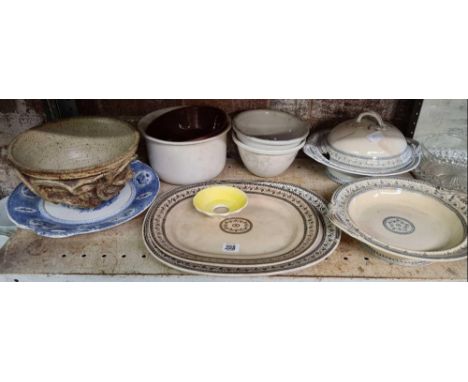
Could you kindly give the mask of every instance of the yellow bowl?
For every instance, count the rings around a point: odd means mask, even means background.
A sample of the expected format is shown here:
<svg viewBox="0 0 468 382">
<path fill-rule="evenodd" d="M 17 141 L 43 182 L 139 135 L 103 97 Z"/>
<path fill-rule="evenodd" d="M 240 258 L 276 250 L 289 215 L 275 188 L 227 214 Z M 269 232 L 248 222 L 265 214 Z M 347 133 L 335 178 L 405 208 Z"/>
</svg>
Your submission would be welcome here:
<svg viewBox="0 0 468 382">
<path fill-rule="evenodd" d="M 239 212 L 247 206 L 248 201 L 247 195 L 241 190 L 235 187 L 229 186 L 221 186 L 214 186 L 208 187 L 198 192 L 193 199 L 193 204 L 196 210 L 209 216 L 227 216 Z"/>
</svg>

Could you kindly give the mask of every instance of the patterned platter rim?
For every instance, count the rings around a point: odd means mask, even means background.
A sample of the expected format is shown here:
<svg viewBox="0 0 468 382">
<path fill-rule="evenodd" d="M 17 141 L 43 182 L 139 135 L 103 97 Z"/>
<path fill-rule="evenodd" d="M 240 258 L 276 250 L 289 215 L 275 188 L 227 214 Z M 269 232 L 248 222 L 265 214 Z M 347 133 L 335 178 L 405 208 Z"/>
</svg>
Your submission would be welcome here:
<svg viewBox="0 0 468 382">
<path fill-rule="evenodd" d="M 326 201 L 316 194 L 293 184 L 263 181 L 255 182 L 242 182 L 234 180 L 226 180 L 201 183 L 193 186 L 208 186 L 216 184 L 234 184 L 239 183 L 271 186 L 292 192 L 304 199 L 316 209 L 323 232 L 323 238 L 319 246 L 290 261 L 274 264 L 246 267 L 236 267 L 220 266 L 211 264 L 195 263 L 190 261 L 178 259 L 164 252 L 159 250 L 147 242 L 146 230 L 148 230 L 148 220 L 150 220 L 153 209 L 153 205 L 145 217 L 142 230 L 143 240 L 148 251 L 159 261 L 172 268 L 189 273 L 226 276 L 271 275 L 293 272 L 309 267 L 322 261 L 334 252 L 340 241 L 341 237 L 341 231 L 328 219 L 327 214 L 328 209 Z"/>
<path fill-rule="evenodd" d="M 172 244 L 165 234 L 164 222 L 171 209 L 181 202 L 194 197 L 197 192 L 205 188 L 206 184 L 192 185 L 175 189 L 156 202 L 149 212 L 148 224 L 145 232 L 149 242 L 159 250 L 171 256 L 179 259 L 201 264 L 237 267 L 244 267 L 266 265 L 289 261 L 316 247 L 323 239 L 323 224 L 315 208 L 308 202 L 296 194 L 275 186 L 238 181 L 228 185 L 237 187 L 248 194 L 259 194 L 273 197 L 288 203 L 294 207 L 303 220 L 304 228 L 304 235 L 296 247 L 284 253 L 269 257 L 241 259 L 218 258 L 191 253 L 178 248 Z"/>
<path fill-rule="evenodd" d="M 63 238 L 106 230 L 127 222 L 141 214 L 152 204 L 158 193 L 160 186 L 160 182 L 158 176 L 151 167 L 140 161 L 136 160 L 131 163 L 131 168 L 133 172 L 133 177 L 130 182 L 132 189 L 132 198 L 125 208 L 110 216 L 101 220 L 95 222 L 75 223 L 65 223 L 55 218 L 44 215 L 41 203 L 45 203 L 40 197 L 34 194 L 22 183 L 14 190 L 9 199 L 7 211 L 10 218 L 18 227 L 32 231 L 41 236 L 55 238 Z M 139 174 L 146 174 L 149 173 L 150 177 L 149 182 L 145 176 L 144 181 L 140 181 Z M 16 211 L 18 207 L 22 208 L 26 212 Z M 32 225 L 31 220 L 37 221 Z"/>
<path fill-rule="evenodd" d="M 447 190 L 436 187 L 422 181 L 397 178 L 367 178 L 352 183 L 341 186 L 335 191 L 329 205 L 328 216 L 331 221 L 344 232 L 376 250 L 385 252 L 391 255 L 412 259 L 419 259 L 429 261 L 455 261 L 467 258 L 467 206 L 466 195 L 463 199 L 460 195 Z M 423 251 L 409 250 L 390 245 L 378 240 L 371 236 L 361 231 L 351 218 L 348 212 L 349 204 L 354 197 L 365 192 L 378 189 L 390 189 L 388 188 L 406 190 L 412 192 L 417 192 L 433 198 L 455 213 L 462 224 L 464 231 L 464 240 L 459 244 L 450 249 L 435 251 Z"/>
<path fill-rule="evenodd" d="M 415 141 L 409 138 L 406 138 L 408 146 L 411 151 L 410 160 L 403 165 L 397 168 L 392 168 L 387 170 L 367 168 L 367 170 L 342 163 L 334 162 L 324 157 L 319 147 L 321 144 L 321 140 L 328 134 L 329 130 L 323 130 L 311 134 L 303 148 L 303 152 L 309 157 L 326 166 L 345 173 L 373 177 L 400 175 L 413 170 L 418 166 L 421 160 L 421 156 L 419 144 Z"/>
<path fill-rule="evenodd" d="M 417 260 L 399 256 L 395 256 L 390 254 L 385 254 L 379 251 L 368 245 L 361 242 L 361 245 L 373 256 L 384 261 L 389 264 L 407 267 L 420 267 L 432 264 L 432 261 L 424 260 Z"/>
</svg>

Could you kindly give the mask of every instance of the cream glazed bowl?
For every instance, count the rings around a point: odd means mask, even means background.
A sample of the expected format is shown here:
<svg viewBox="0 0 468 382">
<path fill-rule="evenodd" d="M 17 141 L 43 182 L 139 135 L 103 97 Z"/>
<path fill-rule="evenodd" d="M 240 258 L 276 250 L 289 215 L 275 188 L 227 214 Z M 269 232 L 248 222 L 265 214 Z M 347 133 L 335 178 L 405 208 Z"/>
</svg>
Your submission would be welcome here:
<svg viewBox="0 0 468 382">
<path fill-rule="evenodd" d="M 385 257 L 406 259 L 429 262 L 462 260 L 467 258 L 467 205 L 466 194 L 461 194 L 438 188 L 424 182 L 406 179 L 392 178 L 366 178 L 338 188 L 333 195 L 329 208 L 329 217 L 333 223 L 346 233 L 367 245 Z"/>
<path fill-rule="evenodd" d="M 217 135 L 204 139 L 181 142 L 166 141 L 149 136 L 146 132 L 146 128 L 156 119 L 164 114 L 182 107 L 180 106 L 161 109 L 153 112 L 143 117 L 138 123 L 138 128 L 145 139 L 150 163 L 152 168 L 156 171 L 161 179 L 166 182 L 177 185 L 183 185 L 207 181 L 217 176 L 224 168 L 226 159 L 227 147 L 227 134 L 230 129 L 230 125 L 223 131 Z"/>
<path fill-rule="evenodd" d="M 252 147 L 240 142 L 237 138 L 234 132 L 232 136 L 234 142 L 237 146 L 242 161 L 247 169 L 256 176 L 263 177 L 274 177 L 279 175 L 288 169 L 296 157 L 298 152 L 305 145 L 305 140 L 295 147 L 283 150 L 266 150 Z"/>
<path fill-rule="evenodd" d="M 233 119 L 233 128 L 236 133 L 239 140 L 250 147 L 267 150 L 285 150 L 299 146 L 309 133 L 309 123 L 300 119 L 295 116 L 288 113 L 276 110 L 264 109 L 257 109 L 240 112 Z"/>
</svg>

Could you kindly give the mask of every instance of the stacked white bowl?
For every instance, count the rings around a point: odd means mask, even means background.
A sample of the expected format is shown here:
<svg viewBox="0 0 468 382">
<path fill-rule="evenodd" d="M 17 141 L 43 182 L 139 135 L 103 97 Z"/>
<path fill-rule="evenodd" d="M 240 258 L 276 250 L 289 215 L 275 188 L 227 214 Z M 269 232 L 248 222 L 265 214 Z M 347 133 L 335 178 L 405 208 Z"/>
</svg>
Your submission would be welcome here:
<svg viewBox="0 0 468 382">
<path fill-rule="evenodd" d="M 274 110 L 264 109 L 256 109 L 242 112 L 236 115 L 233 120 L 233 139 L 238 148 L 241 159 L 248 170 L 255 175 L 262 177 L 272 177 L 277 176 L 287 170 L 294 160 L 299 150 L 304 146 L 309 130 L 309 124 L 288 113 Z"/>
</svg>

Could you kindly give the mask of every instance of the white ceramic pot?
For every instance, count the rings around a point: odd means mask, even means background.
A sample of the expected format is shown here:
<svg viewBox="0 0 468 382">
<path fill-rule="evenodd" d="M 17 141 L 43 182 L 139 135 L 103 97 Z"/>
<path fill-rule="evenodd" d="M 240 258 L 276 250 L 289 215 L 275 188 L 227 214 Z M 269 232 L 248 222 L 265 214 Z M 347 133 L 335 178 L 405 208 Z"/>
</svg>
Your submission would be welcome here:
<svg viewBox="0 0 468 382">
<path fill-rule="evenodd" d="M 294 160 L 299 150 L 305 145 L 305 140 L 297 146 L 286 150 L 280 150 L 270 151 L 254 148 L 246 145 L 238 140 L 233 133 L 233 139 L 238 148 L 241 159 L 248 170 L 255 175 L 261 177 L 272 177 L 277 176 L 287 170 Z"/>
<path fill-rule="evenodd" d="M 147 115 L 140 120 L 138 124 L 138 128 L 144 137 L 146 142 L 150 165 L 158 174 L 161 180 L 168 183 L 179 185 L 189 184 L 207 181 L 219 175 L 224 168 L 226 160 L 227 144 L 227 134 L 231 126 L 218 135 L 202 140 L 183 142 L 173 142 L 160 140 L 149 136 L 145 133 L 147 126 L 158 117 L 166 113 L 180 107 L 171 107 L 158 110 Z"/>
</svg>

